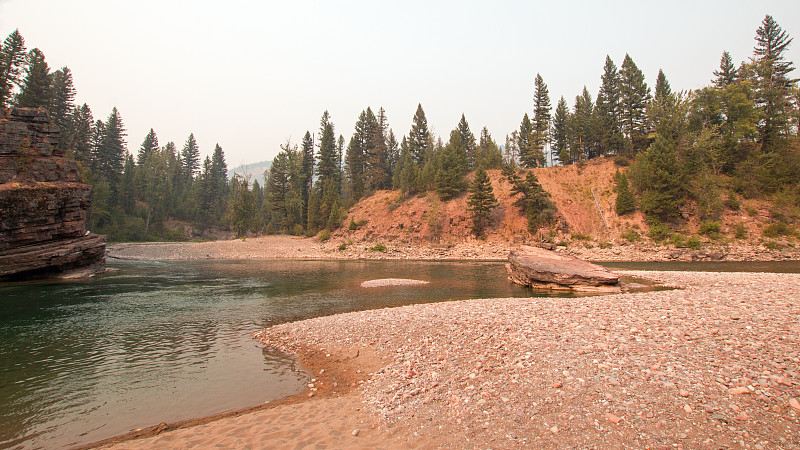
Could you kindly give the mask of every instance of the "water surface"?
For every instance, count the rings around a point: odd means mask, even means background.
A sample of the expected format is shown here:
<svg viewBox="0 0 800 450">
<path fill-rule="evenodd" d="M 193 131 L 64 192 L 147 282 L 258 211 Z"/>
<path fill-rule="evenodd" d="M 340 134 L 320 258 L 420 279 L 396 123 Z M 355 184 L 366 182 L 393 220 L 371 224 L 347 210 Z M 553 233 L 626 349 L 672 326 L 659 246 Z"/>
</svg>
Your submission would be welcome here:
<svg viewBox="0 0 800 450">
<path fill-rule="evenodd" d="M 342 261 L 216 261 L 163 263 L 111 261 L 113 272 L 84 281 L 20 283 L 0 285 L 0 447 L 55 448 L 88 443 L 155 424 L 214 414 L 255 405 L 303 391 L 307 379 L 288 357 L 257 344 L 249 335 L 263 327 L 279 323 L 351 311 L 455 299 L 551 295 L 508 283 L 502 263 L 468 262 Z M 381 278 L 413 278 L 432 282 L 424 286 L 361 288 L 360 282 Z"/>
</svg>

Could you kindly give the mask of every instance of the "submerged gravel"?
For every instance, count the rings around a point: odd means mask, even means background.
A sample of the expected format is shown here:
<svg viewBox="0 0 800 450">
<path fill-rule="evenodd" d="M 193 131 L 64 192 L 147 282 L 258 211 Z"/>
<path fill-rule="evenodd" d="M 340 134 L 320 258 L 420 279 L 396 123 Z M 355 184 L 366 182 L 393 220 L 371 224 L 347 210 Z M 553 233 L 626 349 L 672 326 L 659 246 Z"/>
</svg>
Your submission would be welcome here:
<svg viewBox="0 0 800 450">
<path fill-rule="evenodd" d="M 368 347 L 384 360 L 384 367 L 371 375 L 359 388 L 364 401 L 388 427 L 410 427 L 418 445 L 487 448 L 535 447 L 646 448 L 800 448 L 800 339 L 800 275 L 744 273 L 629 272 L 637 276 L 651 278 L 682 289 L 588 297 L 473 300 L 419 305 L 338 315 L 279 325 L 257 333 L 261 341 L 292 353 L 308 346 L 352 351 Z"/>
</svg>

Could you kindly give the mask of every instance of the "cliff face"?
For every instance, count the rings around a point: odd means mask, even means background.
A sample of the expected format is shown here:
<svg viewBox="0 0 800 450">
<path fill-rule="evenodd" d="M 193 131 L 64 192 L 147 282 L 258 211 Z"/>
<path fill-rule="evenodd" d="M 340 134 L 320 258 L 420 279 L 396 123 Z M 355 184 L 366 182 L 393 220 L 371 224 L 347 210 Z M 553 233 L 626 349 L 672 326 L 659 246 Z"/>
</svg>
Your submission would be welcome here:
<svg viewBox="0 0 800 450">
<path fill-rule="evenodd" d="M 64 157 L 64 150 L 58 148 L 59 130 L 52 124 L 44 110 L 16 108 L 0 116 L 0 280 L 69 275 L 87 275 L 103 271 L 105 267 L 105 236 L 87 233 L 85 224 L 86 214 L 91 204 L 91 187 L 82 181 L 75 161 Z"/>
</svg>

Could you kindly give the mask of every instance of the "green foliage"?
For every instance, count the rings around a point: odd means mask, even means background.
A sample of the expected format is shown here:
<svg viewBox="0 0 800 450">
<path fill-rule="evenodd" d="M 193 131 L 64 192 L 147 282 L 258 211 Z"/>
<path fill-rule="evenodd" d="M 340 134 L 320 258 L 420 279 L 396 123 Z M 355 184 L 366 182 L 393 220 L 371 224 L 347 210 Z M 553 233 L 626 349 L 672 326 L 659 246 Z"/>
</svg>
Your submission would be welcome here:
<svg viewBox="0 0 800 450">
<path fill-rule="evenodd" d="M 24 39 L 17 28 L 5 40 L 0 51 L 0 110 L 8 106 L 11 101 L 14 87 L 19 84 L 21 76 L 23 72 L 26 60 L 26 51 Z"/>
<path fill-rule="evenodd" d="M 641 240 L 641 235 L 637 232 L 635 230 L 629 229 L 621 233 L 621 237 L 625 239 L 631 243 L 633 243 L 637 242 Z"/>
<path fill-rule="evenodd" d="M 385 253 L 387 251 L 387 247 L 383 244 L 382 243 L 378 243 L 368 249 L 369 251 L 376 252 L 381 252 Z"/>
<path fill-rule="evenodd" d="M 634 196 L 629 187 L 627 176 L 618 171 L 615 176 L 616 184 L 615 190 L 617 194 L 615 202 L 615 210 L 617 214 L 621 216 L 633 213 L 636 209 Z"/>
<path fill-rule="evenodd" d="M 747 237 L 747 231 L 745 225 L 741 223 L 739 223 L 735 225 L 734 230 L 734 235 L 736 239 L 746 239 Z"/>
<path fill-rule="evenodd" d="M 45 61 L 45 56 L 38 48 L 34 48 L 27 53 L 25 74 L 20 87 L 20 91 L 15 100 L 16 105 L 20 107 L 33 108 L 45 108 L 49 106 L 51 95 L 50 88 L 51 76 L 49 67 Z"/>
<path fill-rule="evenodd" d="M 473 233 L 477 236 L 482 236 L 486 227 L 490 225 L 492 210 L 499 205 L 494 195 L 490 180 L 485 170 L 480 166 L 475 173 L 473 181 L 470 187 L 470 193 L 467 200 L 468 209 L 471 213 L 471 218 L 473 223 L 472 228 Z"/>
<path fill-rule="evenodd" d="M 684 246 L 687 248 L 695 250 L 699 250 L 702 246 L 701 242 L 696 236 L 692 236 L 685 242 Z"/>
<path fill-rule="evenodd" d="M 636 162 L 630 169 L 631 178 L 635 186 L 641 195 L 640 208 L 645 214 L 653 216 L 661 220 L 676 220 L 679 214 L 678 207 L 685 199 L 685 176 L 675 147 L 675 143 L 666 137 L 659 134 L 651 147 L 637 156 Z"/>
<path fill-rule="evenodd" d="M 348 246 L 346 242 L 341 242 L 339 246 L 336 248 L 340 251 L 344 251 L 346 250 Z"/>
<path fill-rule="evenodd" d="M 711 237 L 713 237 L 719 234 L 721 230 L 720 224 L 714 221 L 705 221 L 700 224 L 698 231 L 699 234 Z"/>
<path fill-rule="evenodd" d="M 790 236 L 794 234 L 794 230 L 791 229 L 786 223 L 782 222 L 776 222 L 766 226 L 761 235 L 768 238 L 776 238 L 782 236 Z"/>
<path fill-rule="evenodd" d="M 455 197 L 465 190 L 466 184 L 463 177 L 466 168 L 465 151 L 458 129 L 451 132 L 451 139 L 441 152 L 438 159 L 437 167 L 435 173 L 435 187 L 442 200 L 446 201 Z"/>
<path fill-rule="evenodd" d="M 671 231 L 669 227 L 654 217 L 648 219 L 649 230 L 647 234 L 648 237 L 657 242 L 662 242 L 669 238 L 671 234 Z"/>
<path fill-rule="evenodd" d="M 584 234 L 578 233 L 574 233 L 570 235 L 573 240 L 588 241 L 592 239 L 591 236 Z"/>
<path fill-rule="evenodd" d="M 252 231 L 256 229 L 257 225 L 255 210 L 255 197 L 253 193 L 249 188 L 249 179 L 236 173 L 231 181 L 231 197 L 229 203 L 228 219 L 237 237 L 245 236 L 248 231 Z"/>
<path fill-rule="evenodd" d="M 736 195 L 732 192 L 730 192 L 724 203 L 725 207 L 733 211 L 737 211 L 741 209 L 741 204 Z"/>
<path fill-rule="evenodd" d="M 318 240 L 321 242 L 325 242 L 329 240 L 331 236 L 330 231 L 326 229 L 323 229 L 317 236 Z"/>
<path fill-rule="evenodd" d="M 558 213 L 555 205 L 550 198 L 550 194 L 544 190 L 533 172 L 529 170 L 524 179 L 518 178 L 512 186 L 512 194 L 517 197 L 514 202 L 514 205 L 520 208 L 525 215 L 528 223 L 528 230 L 532 233 L 536 232 L 541 226 L 548 225 L 554 222 Z"/>
</svg>

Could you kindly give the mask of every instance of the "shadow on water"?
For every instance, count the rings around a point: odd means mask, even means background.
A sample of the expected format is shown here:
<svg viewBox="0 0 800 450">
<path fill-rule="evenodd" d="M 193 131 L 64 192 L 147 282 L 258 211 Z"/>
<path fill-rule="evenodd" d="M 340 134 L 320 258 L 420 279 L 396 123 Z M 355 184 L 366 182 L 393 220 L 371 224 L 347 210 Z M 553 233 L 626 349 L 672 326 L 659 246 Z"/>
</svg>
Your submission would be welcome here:
<svg viewBox="0 0 800 450">
<path fill-rule="evenodd" d="M 330 314 L 419 303 L 478 298 L 545 296 L 553 293 L 532 290 L 508 283 L 502 263 L 470 262 L 342 261 L 214 261 L 167 263 L 111 261 L 111 267 L 116 270 L 95 278 L 81 281 L 0 284 L 0 447 L 46 448 L 70 446 L 95 441 L 157 423 L 209 415 L 263 403 L 300 392 L 306 384 L 306 374 L 297 371 L 288 357 L 258 345 L 249 335 L 265 326 Z M 360 288 L 360 282 L 382 278 L 413 278 L 432 282 L 428 285 L 411 287 Z"/>
</svg>

